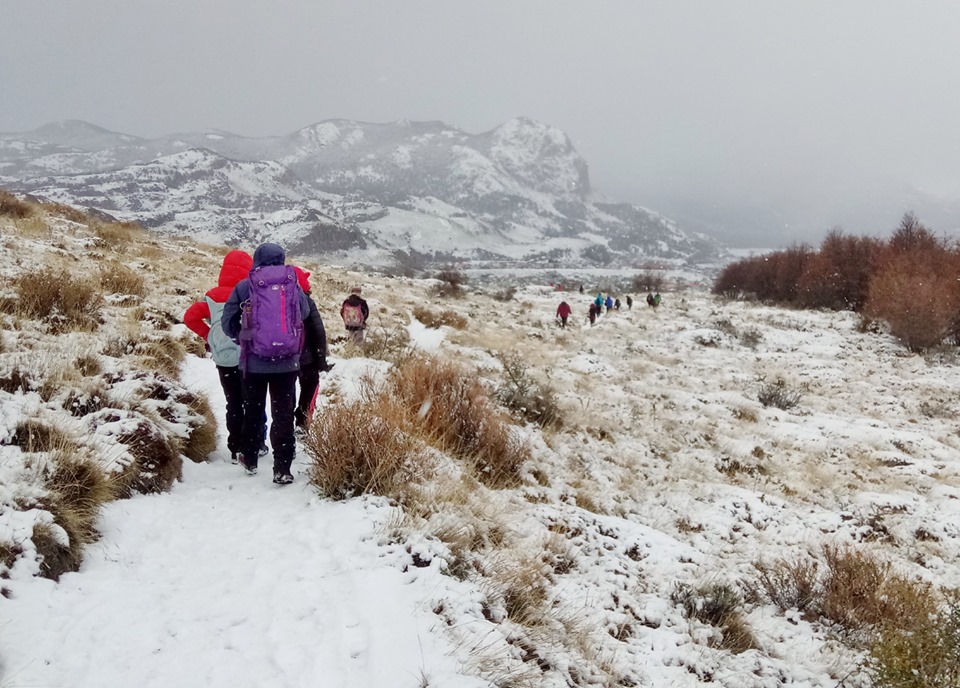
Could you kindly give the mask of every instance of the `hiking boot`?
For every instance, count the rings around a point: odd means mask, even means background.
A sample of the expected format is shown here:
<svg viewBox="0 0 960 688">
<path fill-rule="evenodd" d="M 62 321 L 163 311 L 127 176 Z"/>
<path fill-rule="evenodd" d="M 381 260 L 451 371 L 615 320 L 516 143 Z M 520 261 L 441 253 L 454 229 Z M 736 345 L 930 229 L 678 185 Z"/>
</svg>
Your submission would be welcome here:
<svg viewBox="0 0 960 688">
<path fill-rule="evenodd" d="M 237 452 L 231 452 L 230 463 L 235 465 L 239 463 L 238 454 Z"/>
<path fill-rule="evenodd" d="M 238 463 L 243 466 L 247 475 L 252 476 L 256 475 L 258 471 L 257 464 L 248 464 L 243 454 L 238 453 L 237 455 Z"/>
<path fill-rule="evenodd" d="M 294 481 L 294 477 L 290 473 L 275 471 L 273 478 L 273 483 L 280 485 L 286 485 L 290 484 Z"/>
<path fill-rule="evenodd" d="M 258 454 L 259 458 L 267 455 L 269 451 L 269 449 L 265 443 L 263 443 L 260 448 Z"/>
</svg>

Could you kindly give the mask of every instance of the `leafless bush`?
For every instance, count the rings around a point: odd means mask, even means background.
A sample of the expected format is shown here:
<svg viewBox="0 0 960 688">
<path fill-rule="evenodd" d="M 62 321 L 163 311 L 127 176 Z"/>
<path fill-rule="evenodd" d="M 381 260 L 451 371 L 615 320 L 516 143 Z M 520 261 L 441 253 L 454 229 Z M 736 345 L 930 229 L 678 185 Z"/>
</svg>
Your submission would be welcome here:
<svg viewBox="0 0 960 688">
<path fill-rule="evenodd" d="M 496 399 L 525 419 L 545 427 L 558 427 L 562 425 L 562 416 L 556 398 L 556 394 L 552 388 L 542 385 L 531 376 L 525 363 L 518 355 L 500 352 L 497 356 L 503 368 L 503 379 L 496 391 Z"/>
<path fill-rule="evenodd" d="M 779 375 L 768 383 L 762 375 L 759 380 L 761 386 L 758 391 L 758 400 L 766 407 L 773 406 L 782 410 L 788 410 L 797 406 L 803 395 L 802 390 L 790 386 L 784 378 Z"/>
<path fill-rule="evenodd" d="M 647 292 L 659 292 L 663 290 L 664 286 L 664 275 L 662 271 L 646 270 L 636 275 L 635 275 L 631 283 L 632 291 L 636 293 Z"/>
<path fill-rule="evenodd" d="M 754 563 L 759 588 L 770 601 L 784 611 L 795 608 L 803 613 L 817 605 L 821 594 L 819 583 L 818 566 L 816 560 L 799 558 L 792 559 L 780 559 L 770 563 L 759 561 Z"/>
<path fill-rule="evenodd" d="M 492 295 L 492 298 L 497 301 L 506 302 L 512 301 L 517 291 L 516 287 L 510 286 L 495 291 Z"/>
<path fill-rule="evenodd" d="M 463 292 L 463 286 L 469 281 L 467 276 L 461 271 L 453 267 L 448 267 L 439 271 L 435 276 L 441 282 L 435 288 L 435 293 L 440 296 L 458 298 L 462 296 Z"/>
<path fill-rule="evenodd" d="M 686 616 L 719 628 L 723 636 L 718 646 L 735 653 L 740 653 L 757 647 L 756 640 L 743 618 L 741 610 L 742 602 L 741 596 L 731 587 L 725 584 L 711 584 L 695 588 L 685 584 L 678 584 L 671 594 L 671 600 L 680 606 Z"/>
</svg>

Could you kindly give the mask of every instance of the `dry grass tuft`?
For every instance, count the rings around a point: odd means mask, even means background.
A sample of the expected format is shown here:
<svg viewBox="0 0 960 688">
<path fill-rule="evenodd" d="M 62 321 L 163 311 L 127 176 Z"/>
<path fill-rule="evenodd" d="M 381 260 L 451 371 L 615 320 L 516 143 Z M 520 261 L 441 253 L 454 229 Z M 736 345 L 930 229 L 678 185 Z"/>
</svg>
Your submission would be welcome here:
<svg viewBox="0 0 960 688">
<path fill-rule="evenodd" d="M 108 223 L 94 223 L 91 228 L 103 244 L 119 252 L 123 250 L 130 244 L 138 240 L 146 240 L 148 235 L 138 224 L 130 222 L 112 222 Z"/>
<path fill-rule="evenodd" d="M 115 497 L 113 485 L 97 464 L 79 457 L 74 453 L 61 450 L 54 455 L 52 463 L 53 468 L 45 479 L 45 486 L 51 495 L 37 506 L 52 513 L 55 526 L 63 529 L 62 535 L 50 524 L 38 524 L 34 527 L 33 538 L 38 553 L 42 557 L 41 574 L 56 581 L 65 572 L 78 570 L 81 562 L 83 547 L 99 538 L 96 523 L 103 505 Z"/>
<path fill-rule="evenodd" d="M 196 419 L 195 424 L 191 424 L 190 434 L 183 446 L 183 453 L 187 458 L 196 463 L 207 461 L 209 457 L 217 447 L 217 439 L 218 427 L 216 418 L 212 410 L 209 400 L 206 396 L 191 393 L 184 401 L 193 412 Z"/>
<path fill-rule="evenodd" d="M 93 378 L 81 382 L 78 388 L 69 389 L 62 403 L 63 408 L 75 417 L 83 417 L 101 410 L 110 405 L 109 394 L 109 388 L 105 380 L 101 378 Z"/>
<path fill-rule="evenodd" d="M 166 492 L 182 475 L 182 461 L 178 447 L 175 441 L 163 433 L 152 421 L 141 415 L 136 415 L 131 419 L 133 427 L 117 436 L 117 440 L 126 447 L 134 460 L 124 469 L 119 480 L 118 496 L 128 497 L 133 492 L 148 494 Z"/>
<path fill-rule="evenodd" d="M 318 409 L 304 440 L 304 446 L 312 461 L 308 480 L 324 494 L 334 499 L 344 499 L 369 493 L 402 499 L 410 485 L 428 478 L 433 469 L 430 457 L 424 447 L 407 431 L 408 425 L 404 412 L 387 395 L 346 404 L 331 405 Z"/>
<path fill-rule="evenodd" d="M 142 356 L 145 367 L 172 378 L 178 377 L 181 366 L 186 357 L 186 350 L 183 343 L 183 339 L 166 335 L 157 339 L 146 340 L 138 342 L 134 345 L 134 352 L 138 355 Z"/>
<path fill-rule="evenodd" d="M 146 296 L 146 281 L 142 276 L 132 269 L 117 261 L 112 262 L 100 266 L 99 278 L 100 284 L 107 293 L 129 295 L 141 297 Z"/>
<path fill-rule="evenodd" d="M 30 453 L 49 452 L 64 448 L 75 444 L 67 435 L 57 428 L 33 419 L 29 419 L 19 422 L 14 433 L 12 443 L 19 447 L 25 452 Z"/>
<path fill-rule="evenodd" d="M 40 522 L 34 525 L 31 538 L 41 561 L 40 566 L 42 576 L 57 581 L 63 573 L 78 571 L 82 560 L 82 549 L 78 547 L 72 547 L 65 543 L 54 525 Z"/>
<path fill-rule="evenodd" d="M 433 311 L 424 306 L 418 306 L 413 309 L 412 314 L 415 318 L 429 328 L 438 328 L 442 326 L 447 326 L 455 329 L 462 330 L 466 328 L 468 324 L 467 318 L 449 309 L 444 310 L 439 312 Z"/>
<path fill-rule="evenodd" d="M 437 448 L 453 453 L 474 463 L 481 481 L 492 487 L 506 487 L 519 484 L 521 466 L 530 457 L 530 448 L 512 434 L 510 425 L 497 409 L 486 389 L 476 377 L 468 375 L 453 362 L 424 356 L 414 356 L 391 371 L 389 381 L 390 388 L 420 432 Z"/>
<path fill-rule="evenodd" d="M 789 410 L 797 406 L 802 398 L 803 394 L 801 390 L 790 386 L 784 378 L 780 376 L 769 382 L 761 376 L 759 380 L 760 386 L 757 396 L 758 400 L 766 407 L 773 406 L 782 410 Z"/>
<path fill-rule="evenodd" d="M 98 355 L 91 353 L 87 353 L 77 357 L 74 361 L 73 367 L 84 377 L 90 377 L 98 375 L 103 372 L 103 367 Z"/>
<path fill-rule="evenodd" d="M 97 284 L 89 280 L 73 278 L 69 275 L 60 274 L 58 269 L 48 266 L 40 269 L 30 276 L 18 281 L 15 299 L 5 303 L 13 306 L 17 315 L 24 317 L 43 320 L 49 323 L 55 332 L 62 332 L 72 330 L 93 330 L 97 328 L 100 318 L 100 311 L 103 304 L 103 296 Z"/>
</svg>

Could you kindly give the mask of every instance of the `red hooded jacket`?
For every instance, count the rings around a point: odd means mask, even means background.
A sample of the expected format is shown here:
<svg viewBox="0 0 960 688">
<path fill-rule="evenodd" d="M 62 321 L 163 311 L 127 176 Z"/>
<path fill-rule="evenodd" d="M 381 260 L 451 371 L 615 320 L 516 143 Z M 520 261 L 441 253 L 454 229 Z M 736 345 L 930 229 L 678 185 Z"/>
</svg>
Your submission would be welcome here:
<svg viewBox="0 0 960 688">
<path fill-rule="evenodd" d="M 226 302 L 236 284 L 247 277 L 253 265 L 253 258 L 243 250 L 232 250 L 224 258 L 220 272 L 217 286 L 207 291 L 205 296 L 218 303 Z M 210 330 L 209 322 L 211 317 L 210 308 L 205 299 L 191 305 L 184 314 L 183 321 L 188 328 L 206 341 Z"/>
</svg>

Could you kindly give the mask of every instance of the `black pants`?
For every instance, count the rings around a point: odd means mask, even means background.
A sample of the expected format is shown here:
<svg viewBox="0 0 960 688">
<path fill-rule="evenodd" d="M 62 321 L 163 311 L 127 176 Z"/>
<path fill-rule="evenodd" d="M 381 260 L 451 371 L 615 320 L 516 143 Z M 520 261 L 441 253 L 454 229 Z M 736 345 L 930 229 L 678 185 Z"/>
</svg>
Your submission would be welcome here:
<svg viewBox="0 0 960 688">
<path fill-rule="evenodd" d="M 316 363 L 312 362 L 306 365 L 301 364 L 301 368 L 299 372 L 299 377 L 300 389 L 297 407 L 295 411 L 296 425 L 300 427 L 305 427 L 310 406 L 319 384 L 319 370 Z"/>
<path fill-rule="evenodd" d="M 246 409 L 241 448 L 247 466 L 256 466 L 258 451 L 261 445 L 263 428 L 262 421 L 265 411 L 267 394 L 269 390 L 271 420 L 269 434 L 274 457 L 274 470 L 288 473 L 295 454 L 294 423 L 294 413 L 296 394 L 297 371 L 277 373 L 246 373 L 243 379 Z"/>
<path fill-rule="evenodd" d="M 242 373 L 238 366 L 229 367 L 217 366 L 220 381 L 226 401 L 226 414 L 227 446 L 231 453 L 240 451 L 243 428 L 244 414 Z"/>
</svg>

